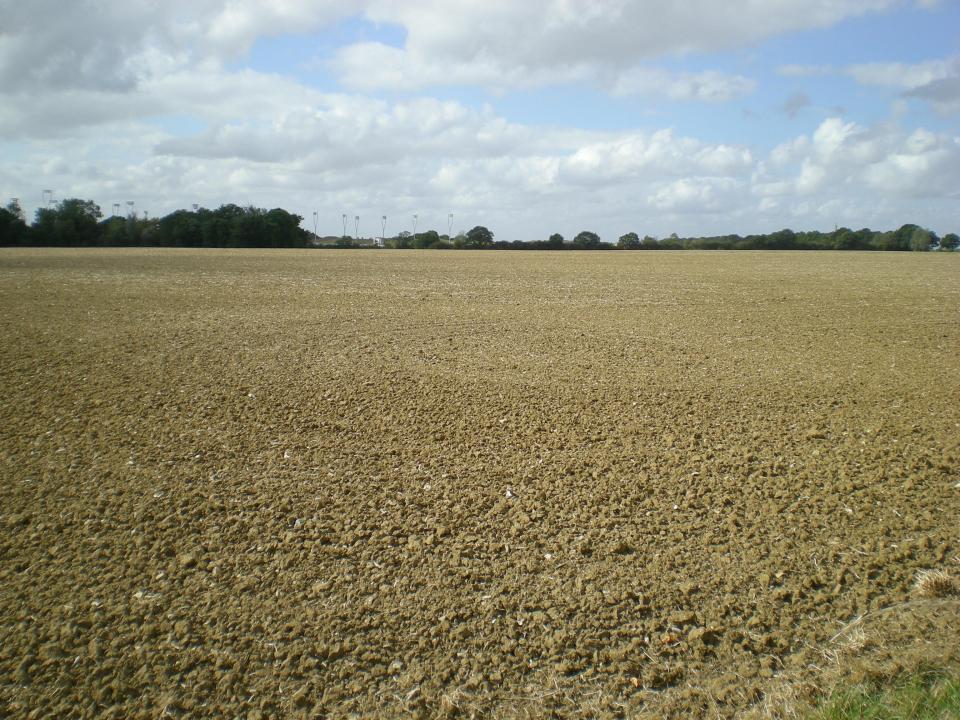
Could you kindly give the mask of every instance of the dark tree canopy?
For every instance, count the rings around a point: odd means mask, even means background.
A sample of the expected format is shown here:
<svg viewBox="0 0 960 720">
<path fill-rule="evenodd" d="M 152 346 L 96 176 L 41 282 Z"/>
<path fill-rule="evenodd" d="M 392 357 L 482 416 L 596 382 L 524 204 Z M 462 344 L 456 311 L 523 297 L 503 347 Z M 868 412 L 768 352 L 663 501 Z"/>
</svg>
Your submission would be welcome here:
<svg viewBox="0 0 960 720">
<path fill-rule="evenodd" d="M 582 231 L 576 235 L 573 241 L 574 246 L 580 249 L 598 249 L 601 245 L 601 239 L 598 234 L 591 231 Z"/>
<path fill-rule="evenodd" d="M 960 237 L 955 233 L 948 233 L 940 240 L 940 250 L 956 250 L 960 245 Z"/>
<path fill-rule="evenodd" d="M 86 246 L 99 244 L 99 234 L 98 220 L 103 216 L 100 208 L 94 201 L 71 198 L 59 202 L 56 206 L 37 209 L 33 227 L 36 240 L 42 245 L 65 246 L 71 245 Z"/>
<path fill-rule="evenodd" d="M 437 231 L 433 230 L 428 230 L 417 234 L 413 237 L 412 246 L 418 249 L 424 249 L 429 248 L 440 241 L 440 237 Z"/>
<path fill-rule="evenodd" d="M 633 232 L 629 232 L 621 236 L 618 240 L 617 247 L 621 249 L 626 249 L 633 250 L 641 248 L 641 242 L 637 233 Z"/>
<path fill-rule="evenodd" d="M 18 200 L 12 199 L 4 208 L 0 208 L 0 246 L 16 246 L 28 244 L 28 239 L 30 235 L 30 228 L 26 225 L 23 211 Z"/>
<path fill-rule="evenodd" d="M 103 213 L 93 201 L 71 198 L 54 205 L 38 209 L 32 226 L 14 222 L 14 214 L 0 209 L 0 244 L 71 246 L 162 246 L 191 247 L 302 247 L 308 244 L 308 233 L 299 227 L 303 218 L 279 208 L 268 210 L 227 204 L 215 210 L 202 209 L 195 212 L 178 210 L 159 219 L 113 216 L 98 223 Z"/>
<path fill-rule="evenodd" d="M 467 232 L 466 237 L 466 246 L 472 248 L 484 248 L 488 247 L 493 243 L 494 235 L 490 230 L 483 226 L 476 226 Z"/>
</svg>

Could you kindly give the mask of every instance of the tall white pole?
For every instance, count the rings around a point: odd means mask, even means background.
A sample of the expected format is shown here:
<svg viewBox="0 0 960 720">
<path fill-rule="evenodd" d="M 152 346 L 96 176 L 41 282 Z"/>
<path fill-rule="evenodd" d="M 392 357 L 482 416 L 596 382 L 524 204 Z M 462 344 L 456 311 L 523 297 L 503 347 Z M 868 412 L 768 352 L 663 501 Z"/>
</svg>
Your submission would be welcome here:
<svg viewBox="0 0 960 720">
<path fill-rule="evenodd" d="M 418 214 L 414 214 L 413 217 L 413 234 L 412 232 L 414 239 L 416 236 L 416 231 L 418 220 Z"/>
<path fill-rule="evenodd" d="M 355 219 L 355 233 L 354 237 L 358 239 L 359 239 L 358 229 L 359 225 L 360 216 L 356 215 L 354 219 Z"/>
<path fill-rule="evenodd" d="M 318 213 L 317 211 L 313 211 L 313 217 L 314 235 L 314 239 L 316 239 L 317 233 Z"/>
<path fill-rule="evenodd" d="M 342 216 L 343 229 L 343 233 L 342 237 L 346 237 L 346 228 L 347 216 L 345 212 Z"/>
<path fill-rule="evenodd" d="M 452 227 L 454 216 L 451 212 L 449 215 L 448 213 L 448 234 L 447 232 L 448 237 L 449 237 L 452 231 Z"/>
</svg>

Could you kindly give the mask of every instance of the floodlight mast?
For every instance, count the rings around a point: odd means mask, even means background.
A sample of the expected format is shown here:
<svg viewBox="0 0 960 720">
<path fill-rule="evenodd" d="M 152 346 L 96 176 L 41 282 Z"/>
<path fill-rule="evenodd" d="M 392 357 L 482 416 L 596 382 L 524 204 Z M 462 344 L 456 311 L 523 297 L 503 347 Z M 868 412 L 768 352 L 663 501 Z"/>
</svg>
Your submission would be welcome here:
<svg viewBox="0 0 960 720">
<path fill-rule="evenodd" d="M 416 237 L 416 230 L 418 222 L 418 214 L 414 214 L 413 217 L 413 230 L 412 235 L 415 240 Z"/>
<path fill-rule="evenodd" d="M 359 239 L 358 229 L 359 225 L 360 216 L 359 215 L 355 215 L 355 233 L 354 237 L 358 239 Z"/>
<path fill-rule="evenodd" d="M 45 204 L 49 206 L 53 201 L 53 189 L 44 189 L 42 192 L 42 200 Z"/>
<path fill-rule="evenodd" d="M 343 233 L 342 237 L 346 237 L 347 235 L 346 230 L 347 214 L 343 212 L 342 216 L 343 228 Z"/>
<path fill-rule="evenodd" d="M 197 212 L 199 208 L 199 204 L 198 203 L 194 203 L 193 202 L 192 207 L 193 212 Z"/>
<path fill-rule="evenodd" d="M 454 216 L 451 212 L 449 215 L 448 213 L 448 234 L 447 232 L 448 237 L 449 237 L 452 231 L 452 227 Z"/>
<path fill-rule="evenodd" d="M 316 239 L 317 235 L 318 212 L 317 211 L 313 211 L 313 215 L 314 235 L 314 239 Z"/>
<path fill-rule="evenodd" d="M 135 208 L 135 201 L 130 200 L 125 202 L 128 208 L 128 218 L 134 220 L 136 219 Z"/>
<path fill-rule="evenodd" d="M 382 218 L 381 244 L 381 245 L 385 245 L 385 231 L 387 220 L 387 215 L 383 215 Z"/>
<path fill-rule="evenodd" d="M 114 202 L 112 206 L 112 213 L 114 217 L 119 217 L 120 213 L 121 206 L 120 203 L 119 203 Z"/>
</svg>

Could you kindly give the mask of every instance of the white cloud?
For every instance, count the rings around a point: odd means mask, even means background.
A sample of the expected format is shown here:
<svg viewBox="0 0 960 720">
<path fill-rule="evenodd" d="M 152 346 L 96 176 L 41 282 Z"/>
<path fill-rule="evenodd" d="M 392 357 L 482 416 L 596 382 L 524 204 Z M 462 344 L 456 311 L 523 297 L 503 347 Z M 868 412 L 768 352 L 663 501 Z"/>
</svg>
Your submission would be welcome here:
<svg viewBox="0 0 960 720">
<path fill-rule="evenodd" d="M 960 190 L 960 137 L 919 129 L 906 133 L 896 125 L 888 123 L 870 127 L 829 117 L 821 123 L 811 136 L 801 136 L 779 146 L 772 151 L 768 162 L 760 163 L 753 179 L 754 194 L 766 198 L 778 196 L 785 200 L 795 195 L 804 196 L 863 198 L 865 203 L 872 193 L 880 192 L 886 201 L 925 198 L 929 201 L 946 200 Z"/>
<path fill-rule="evenodd" d="M 913 64 L 895 62 L 885 63 L 871 63 L 848 66 L 844 71 L 861 84 L 913 89 L 927 85 L 932 82 L 955 76 L 960 72 L 960 61 L 952 60 L 934 60 Z"/>
<path fill-rule="evenodd" d="M 219 124 L 198 135 L 170 139 L 157 144 L 157 153 L 202 158 L 235 158 L 257 162 L 296 163 L 303 167 L 328 167 L 392 166 L 410 157 L 477 156 L 498 156 L 538 147 L 541 141 L 530 129 L 511 124 L 489 113 L 474 111 L 458 103 L 425 98 L 391 104 L 363 97 L 308 93 L 296 103 L 278 103 L 271 118 L 256 122 Z"/>
<path fill-rule="evenodd" d="M 222 63 L 246 52 L 258 37 L 304 32 L 324 26 L 363 8 L 361 0 L 326 0 L 319 4 L 306 0 L 274 0 L 268 3 L 255 0 L 127 0 L 123 2 L 63 2 L 59 0 L 34 0 L 18 3 L 11 2 L 3 4 L 3 29 L 0 33 L 0 93 L 63 88 L 131 93 L 146 80 L 187 68 Z"/>
<path fill-rule="evenodd" d="M 734 194 L 738 193 L 743 184 L 731 178 L 701 177 L 692 177 L 679 179 L 658 187 L 648 198 L 649 203 L 655 208 L 662 211 L 689 213 L 716 213 L 731 208 Z"/>
<path fill-rule="evenodd" d="M 365 15 L 375 22 L 398 24 L 408 32 L 402 48 L 367 42 L 340 49 L 330 65 L 346 85 L 355 89 L 416 89 L 440 84 L 469 83 L 495 89 L 518 88 L 582 80 L 621 92 L 661 90 L 662 71 L 647 69 L 644 63 L 659 56 L 725 50 L 786 32 L 828 26 L 842 19 L 893 6 L 895 0 L 771 0 L 761 3 L 746 0 L 718 3 L 711 0 L 689 0 L 682 4 L 645 0 L 617 0 L 600 4 L 592 0 L 545 0 L 523 3 L 500 0 L 478 3 L 473 0 L 429 0 L 413 3 L 373 0 L 367 4 Z M 741 95 L 750 90 L 752 82 L 740 76 L 680 75 L 680 99 L 723 100 Z"/>
<path fill-rule="evenodd" d="M 619 134 L 613 137 L 585 143 L 564 159 L 561 165 L 561 176 L 574 183 L 595 184 L 617 183 L 630 178 L 661 178 L 665 176 L 681 176 L 691 174 L 717 176 L 749 173 L 752 159 L 749 149 L 725 145 L 710 145 L 691 138 L 677 137 L 672 130 L 666 129 L 649 134 L 639 133 Z"/>
</svg>

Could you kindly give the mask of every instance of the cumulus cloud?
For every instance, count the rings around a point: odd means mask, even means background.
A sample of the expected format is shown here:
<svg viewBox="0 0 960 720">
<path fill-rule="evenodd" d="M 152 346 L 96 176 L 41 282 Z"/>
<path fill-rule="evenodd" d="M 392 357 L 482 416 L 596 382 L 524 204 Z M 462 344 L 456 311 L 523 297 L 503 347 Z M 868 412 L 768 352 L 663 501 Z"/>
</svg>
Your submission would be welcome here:
<svg viewBox="0 0 960 720">
<path fill-rule="evenodd" d="M 828 118 L 822 122 L 810 136 L 800 136 L 775 148 L 766 161 L 759 164 L 753 179 L 754 193 L 761 196 L 855 195 L 879 191 L 886 198 L 948 198 L 960 190 L 960 178 L 954 168 L 960 167 L 960 137 L 920 129 L 907 133 L 894 124 L 886 123 L 870 127 L 836 118 Z"/>
<path fill-rule="evenodd" d="M 716 213 L 730 209 L 736 202 L 735 196 L 741 191 L 743 183 L 729 177 L 692 177 L 678 179 L 658 187 L 648 198 L 650 205 L 659 210 L 685 214 Z"/>
<path fill-rule="evenodd" d="M 353 168 L 372 165 L 387 166 L 395 165 L 412 156 L 497 156 L 537 148 L 543 139 L 528 128 L 510 123 L 487 112 L 472 110 L 459 103 L 426 98 L 389 104 L 383 101 L 363 97 L 314 93 L 307 104 L 302 101 L 290 108 L 281 105 L 269 121 L 219 124 L 198 135 L 168 139 L 155 147 L 158 154 L 204 158 L 230 158 L 273 163 L 295 162 L 302 166 L 328 167 L 345 165 Z"/>
<path fill-rule="evenodd" d="M 648 134 L 630 133 L 585 143 L 561 160 L 560 176 L 571 183 L 588 185 L 617 183 L 634 178 L 660 178 L 672 176 L 697 175 L 719 176 L 749 172 L 753 157 L 748 149 L 719 144 L 707 144 L 692 138 L 677 137 L 672 130 L 667 129 Z"/>
<path fill-rule="evenodd" d="M 246 51 L 257 37 L 308 30 L 322 26 L 361 9 L 360 0 L 329 0 L 319 5 L 308 0 L 280 0 L 269 3 L 246 0 L 184 0 L 109 2 L 64 3 L 59 0 L 32 0 L 28 3 L 3 3 L 3 29 L 0 33 L 0 92 L 57 88 L 133 91 L 143 80 L 189 66 L 228 60 Z"/>
</svg>

